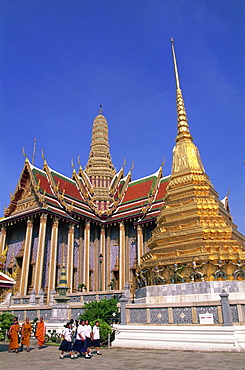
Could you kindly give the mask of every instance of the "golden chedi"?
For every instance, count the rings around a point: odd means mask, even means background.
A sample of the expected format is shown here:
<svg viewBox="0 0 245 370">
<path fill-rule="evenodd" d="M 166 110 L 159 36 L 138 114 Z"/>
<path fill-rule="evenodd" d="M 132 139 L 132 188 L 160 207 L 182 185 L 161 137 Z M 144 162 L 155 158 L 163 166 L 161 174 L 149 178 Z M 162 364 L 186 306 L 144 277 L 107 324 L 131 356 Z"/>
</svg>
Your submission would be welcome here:
<svg viewBox="0 0 245 370">
<path fill-rule="evenodd" d="M 244 236 L 237 231 L 237 227 L 232 221 L 228 205 L 228 195 L 225 200 L 225 205 L 219 200 L 218 195 L 204 169 L 199 152 L 193 141 L 190 132 L 180 85 L 174 48 L 173 41 L 171 39 L 176 83 L 178 129 L 175 146 L 173 151 L 172 170 L 170 179 L 164 199 L 164 204 L 158 217 L 157 224 L 147 245 L 149 250 L 141 259 L 142 263 L 140 269 L 141 278 L 138 279 L 139 286 L 168 283 L 177 283 L 198 281 L 227 280 L 244 279 L 245 273 L 243 269 L 245 265 Z"/>
</svg>

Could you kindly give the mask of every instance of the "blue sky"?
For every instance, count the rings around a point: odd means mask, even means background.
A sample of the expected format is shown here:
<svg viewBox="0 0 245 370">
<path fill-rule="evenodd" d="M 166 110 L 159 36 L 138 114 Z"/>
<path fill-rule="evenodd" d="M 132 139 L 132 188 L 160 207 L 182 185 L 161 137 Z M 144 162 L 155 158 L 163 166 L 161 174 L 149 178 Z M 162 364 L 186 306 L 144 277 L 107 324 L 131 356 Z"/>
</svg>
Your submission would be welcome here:
<svg viewBox="0 0 245 370">
<path fill-rule="evenodd" d="M 245 233 L 245 201 L 244 186 L 245 182 L 244 79 L 244 40 L 245 2 L 240 0 L 86 0 L 0 0 L 0 67 L 1 107 L 0 172 L 1 176 L 0 197 L 0 216 L 3 215 L 4 204 L 9 205 L 10 191 L 14 192 L 24 164 L 22 146 L 31 161 L 34 137 L 37 141 L 35 165 L 42 168 L 41 150 L 44 149 L 46 159 L 50 167 L 66 175 L 71 176 L 71 161 L 73 157 L 77 168 L 77 156 L 81 156 L 81 165 L 86 165 L 90 148 L 92 123 L 102 103 L 104 116 L 108 119 L 110 148 L 114 165 L 119 170 L 126 157 L 127 163 L 125 170 L 129 170 L 134 160 L 133 180 L 155 172 L 165 157 L 164 175 L 170 174 L 173 148 L 175 144 L 176 122 L 175 83 L 171 50 L 170 37 L 174 38 L 181 85 L 191 132 L 195 143 L 199 149 L 205 169 L 221 199 L 230 191 L 229 201 L 233 220 L 238 226 L 239 231 Z"/>
</svg>

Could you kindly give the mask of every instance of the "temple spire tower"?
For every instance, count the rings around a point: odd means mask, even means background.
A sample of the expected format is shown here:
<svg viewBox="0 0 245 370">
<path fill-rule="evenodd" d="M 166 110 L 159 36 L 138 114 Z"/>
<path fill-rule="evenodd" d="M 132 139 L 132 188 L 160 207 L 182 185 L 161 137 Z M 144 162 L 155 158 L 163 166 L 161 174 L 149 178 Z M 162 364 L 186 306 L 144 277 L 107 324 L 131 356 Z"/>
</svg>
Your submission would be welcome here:
<svg viewBox="0 0 245 370">
<path fill-rule="evenodd" d="M 102 106 L 100 106 L 99 114 L 95 118 L 93 123 L 91 144 L 88 162 L 84 171 L 88 177 L 91 183 L 93 190 L 94 194 L 93 201 L 95 201 L 99 210 L 100 208 L 102 211 L 108 207 L 111 201 L 109 194 L 109 190 L 111 182 L 114 177 L 116 172 L 114 166 L 113 166 L 109 149 L 108 124 L 106 119 L 102 113 Z"/>
<path fill-rule="evenodd" d="M 190 133 L 187 116 L 185 108 L 184 101 L 181 88 L 180 87 L 180 82 L 175 52 L 173 39 L 171 37 L 172 53 L 174 66 L 174 70 L 176 83 L 176 94 L 177 116 L 177 134 L 176 141 L 177 145 L 175 146 L 174 151 L 172 167 L 172 174 L 176 173 L 180 171 L 191 170 L 205 172 L 200 156 L 199 152 L 197 148 L 193 143 L 193 139 Z"/>
<path fill-rule="evenodd" d="M 153 268 L 157 265 L 164 266 L 165 278 L 168 282 L 174 265 L 178 264 L 182 266 L 184 278 L 188 278 L 188 269 L 183 269 L 186 264 L 192 263 L 194 259 L 204 264 L 203 271 L 207 280 L 214 280 L 212 263 L 216 264 L 220 260 L 225 261 L 225 268 L 228 268 L 229 261 L 245 258 L 244 246 L 244 236 L 237 231 L 237 227 L 233 222 L 230 214 L 219 199 L 217 193 L 204 169 L 198 149 L 193 142 L 189 127 L 181 89 L 173 40 L 171 39 L 172 52 L 176 85 L 177 127 L 176 145 L 173 150 L 172 165 L 172 171 L 164 199 L 164 204 L 157 220 L 157 224 L 147 244 L 149 251 L 141 259 L 143 268 Z"/>
</svg>

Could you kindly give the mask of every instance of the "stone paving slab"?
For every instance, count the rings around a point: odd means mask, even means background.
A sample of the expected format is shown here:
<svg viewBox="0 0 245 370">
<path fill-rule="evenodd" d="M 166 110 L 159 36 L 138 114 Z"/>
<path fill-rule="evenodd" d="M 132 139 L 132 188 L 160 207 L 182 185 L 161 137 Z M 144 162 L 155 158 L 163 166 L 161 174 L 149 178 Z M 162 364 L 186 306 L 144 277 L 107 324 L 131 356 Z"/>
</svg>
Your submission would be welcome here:
<svg viewBox="0 0 245 370">
<path fill-rule="evenodd" d="M 25 351 L 18 354 L 12 353 L 8 353 L 8 344 L 0 342 L 0 369 L 9 370 L 36 370 L 59 369 L 72 369 L 92 370 L 109 369 L 125 370 L 123 369 L 150 370 L 160 369 L 169 370 L 224 370 L 233 369 L 238 370 L 245 369 L 245 352 L 238 353 L 218 352 L 171 351 L 165 350 L 129 349 L 122 348 L 101 349 L 102 356 L 98 356 L 94 354 L 93 358 L 88 360 L 82 357 L 72 360 L 67 353 L 63 360 L 59 358 L 60 352 L 57 346 L 46 346 L 40 350 L 37 348 L 36 343 L 31 344 L 29 354 Z"/>
</svg>

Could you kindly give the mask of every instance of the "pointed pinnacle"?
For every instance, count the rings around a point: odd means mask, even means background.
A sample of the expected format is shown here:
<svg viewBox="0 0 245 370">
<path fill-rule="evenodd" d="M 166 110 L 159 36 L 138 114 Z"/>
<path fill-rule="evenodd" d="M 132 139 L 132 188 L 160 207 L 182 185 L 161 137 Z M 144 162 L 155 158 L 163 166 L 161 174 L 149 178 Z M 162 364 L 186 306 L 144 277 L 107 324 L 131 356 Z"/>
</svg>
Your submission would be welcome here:
<svg viewBox="0 0 245 370">
<path fill-rule="evenodd" d="M 180 89 L 180 85 L 178 73 L 177 63 L 176 59 L 174 45 L 174 41 L 172 37 L 171 39 L 172 51 L 174 66 L 175 75 L 176 83 L 176 89 Z"/>
</svg>

